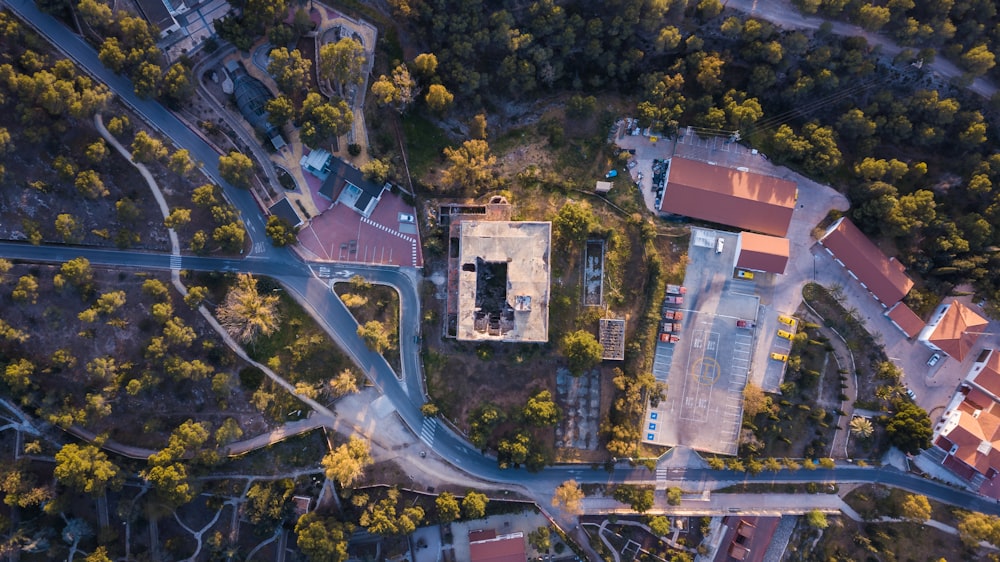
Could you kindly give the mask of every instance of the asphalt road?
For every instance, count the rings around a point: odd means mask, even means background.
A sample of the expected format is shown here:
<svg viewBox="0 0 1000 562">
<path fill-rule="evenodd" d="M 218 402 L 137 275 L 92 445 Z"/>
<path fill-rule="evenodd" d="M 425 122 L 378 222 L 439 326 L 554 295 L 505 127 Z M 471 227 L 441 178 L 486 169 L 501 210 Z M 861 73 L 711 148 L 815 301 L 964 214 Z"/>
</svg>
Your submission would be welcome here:
<svg viewBox="0 0 1000 562">
<path fill-rule="evenodd" d="M 616 468 L 612 471 L 596 470 L 587 465 L 565 465 L 550 467 L 536 474 L 521 470 L 500 470 L 494 459 L 480 454 L 463 439 L 435 421 L 429 431 L 422 431 L 424 419 L 419 409 L 423 396 L 418 348 L 412 337 L 419 334 L 420 315 L 416 281 L 401 269 L 350 264 L 305 264 L 288 250 L 265 243 L 264 253 L 241 260 L 220 258 L 184 256 L 179 265 L 182 269 L 241 272 L 273 277 L 304 305 L 385 394 L 406 424 L 442 457 L 473 476 L 496 483 L 526 486 L 540 502 L 562 482 L 572 478 L 583 483 L 656 483 L 655 474 L 644 468 Z M 219 182 L 245 219 L 252 241 L 266 241 L 260 210 L 251 195 L 222 181 L 218 173 L 218 153 L 157 102 L 136 98 L 130 82 L 104 68 L 91 47 L 46 14 L 39 12 L 31 0 L 6 0 L 7 5 L 98 79 L 105 82 L 120 97 L 182 148 L 187 148 L 209 176 Z M 769 473 L 751 476 L 740 473 L 702 469 L 679 470 L 670 474 L 671 481 L 682 482 L 686 488 L 712 489 L 731 482 L 876 482 L 900 487 L 944 502 L 987 513 L 1000 514 L 1000 507 L 996 502 L 889 468 L 861 468 L 849 465 L 827 470 Z M 326 281 L 313 275 L 309 268 L 325 267 L 333 277 L 360 274 L 373 281 L 391 285 L 399 290 L 401 302 L 401 355 L 403 359 L 403 381 L 398 378 L 381 356 L 370 351 L 356 334 L 357 323 Z M 170 255 L 104 249 L 0 243 L 0 255 L 12 259 L 37 262 L 62 262 L 82 255 L 96 265 L 165 270 L 171 268 Z"/>
</svg>

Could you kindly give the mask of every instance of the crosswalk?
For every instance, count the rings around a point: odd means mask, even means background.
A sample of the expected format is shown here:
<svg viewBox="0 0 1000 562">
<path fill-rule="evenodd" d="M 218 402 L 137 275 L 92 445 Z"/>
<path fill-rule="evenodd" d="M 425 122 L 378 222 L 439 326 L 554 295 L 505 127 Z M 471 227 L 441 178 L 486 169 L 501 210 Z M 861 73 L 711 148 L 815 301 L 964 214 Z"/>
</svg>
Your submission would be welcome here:
<svg viewBox="0 0 1000 562">
<path fill-rule="evenodd" d="M 433 447 L 435 433 L 438 425 L 436 420 L 432 418 L 424 418 L 420 432 L 420 437 L 429 447 Z"/>
<path fill-rule="evenodd" d="M 388 233 L 412 242 L 413 238 L 394 229 L 392 229 L 382 224 L 367 218 L 368 217 L 362 217 L 361 219 L 364 223 L 374 227 Z"/>
<path fill-rule="evenodd" d="M 170 269 L 174 271 L 180 271 L 182 263 L 182 259 L 180 255 L 170 255 Z"/>
</svg>

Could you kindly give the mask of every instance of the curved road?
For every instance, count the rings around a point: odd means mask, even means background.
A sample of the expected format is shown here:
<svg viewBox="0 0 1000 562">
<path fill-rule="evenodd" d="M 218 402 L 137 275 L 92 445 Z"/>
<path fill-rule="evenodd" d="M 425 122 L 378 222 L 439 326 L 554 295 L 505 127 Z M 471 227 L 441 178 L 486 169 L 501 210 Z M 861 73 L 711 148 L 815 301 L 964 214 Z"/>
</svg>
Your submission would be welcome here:
<svg viewBox="0 0 1000 562">
<path fill-rule="evenodd" d="M 175 268 L 216 271 L 244 272 L 276 278 L 320 323 L 388 398 L 406 425 L 447 461 L 472 475 L 495 483 L 526 485 L 542 503 L 561 482 L 572 478 L 585 483 L 658 483 L 646 468 L 616 468 L 610 472 L 590 469 L 588 465 L 550 466 L 540 473 L 499 469 L 494 459 L 482 455 L 461 438 L 433 419 L 431 431 L 420 431 L 425 421 L 419 409 L 423 399 L 418 347 L 410 336 L 419 334 L 419 297 L 413 272 L 392 268 L 352 264 L 304 263 L 288 250 L 265 243 L 263 252 L 245 259 L 184 256 Z M 93 49 L 46 14 L 39 12 L 31 0 L 6 0 L 6 4 L 113 91 L 203 165 L 203 171 L 221 185 L 242 214 L 252 240 L 265 241 L 263 223 L 257 204 L 250 194 L 225 183 L 218 174 L 218 154 L 186 125 L 156 102 L 136 98 L 130 82 L 102 67 Z M 1000 514 L 997 502 L 889 468 L 861 468 L 845 464 L 833 470 L 787 471 L 750 476 L 740 473 L 702 469 L 677 469 L 669 473 L 669 482 L 682 484 L 687 488 L 711 489 L 732 482 L 876 482 L 899 487 L 951 504 L 992 514 Z M 373 281 L 393 286 L 400 292 L 403 380 L 398 379 L 383 357 L 369 350 L 357 335 L 355 319 L 325 281 L 313 274 L 312 268 L 326 268 L 334 278 L 360 274 Z M 105 249 L 40 246 L 0 242 L 0 256 L 34 262 L 63 262 L 81 255 L 97 265 L 166 270 L 172 268 L 170 255 Z"/>
</svg>

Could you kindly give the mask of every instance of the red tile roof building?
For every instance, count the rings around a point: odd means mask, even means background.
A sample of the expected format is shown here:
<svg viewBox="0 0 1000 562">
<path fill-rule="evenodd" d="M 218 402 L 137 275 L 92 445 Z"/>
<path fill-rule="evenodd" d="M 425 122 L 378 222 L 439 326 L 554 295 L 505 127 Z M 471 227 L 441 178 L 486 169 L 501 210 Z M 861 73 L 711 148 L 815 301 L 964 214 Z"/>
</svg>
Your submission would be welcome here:
<svg viewBox="0 0 1000 562">
<path fill-rule="evenodd" d="M 523 533 L 517 532 L 498 536 L 493 529 L 474 531 L 469 532 L 470 562 L 526 562 L 527 558 Z"/>
<path fill-rule="evenodd" d="M 954 409 L 944 412 L 934 444 L 948 453 L 942 464 L 960 476 L 971 481 L 977 473 L 990 480 L 997 476 L 1000 465 L 1000 405 L 986 393 L 977 388 L 971 388 L 963 400 Z"/>
<path fill-rule="evenodd" d="M 777 236 L 783 236 L 787 233 L 796 202 L 797 188 L 794 182 L 782 179 L 678 157 L 673 157 L 670 162 L 666 186 L 660 206 L 660 212 L 675 214 Z"/>
<path fill-rule="evenodd" d="M 790 256 L 790 241 L 786 238 L 763 235 L 747 232 L 740 232 L 738 239 L 736 267 L 748 270 L 780 274 L 784 274 Z"/>
<path fill-rule="evenodd" d="M 926 323 L 903 302 L 898 302 L 885 314 L 894 325 L 902 331 L 908 338 L 912 338 L 920 334 Z"/>
<path fill-rule="evenodd" d="M 829 227 L 825 234 L 819 241 L 833 257 L 879 301 L 886 307 L 890 307 L 902 300 L 915 283 L 905 274 L 905 267 L 895 259 L 888 257 L 873 243 L 850 221 L 846 217 L 842 217 Z"/>
<path fill-rule="evenodd" d="M 934 350 L 940 351 L 957 360 L 962 361 L 972 349 L 981 334 L 986 331 L 988 321 L 968 307 L 957 301 L 951 301 L 940 306 L 932 317 L 931 321 L 921 332 L 918 339 Z"/>
</svg>

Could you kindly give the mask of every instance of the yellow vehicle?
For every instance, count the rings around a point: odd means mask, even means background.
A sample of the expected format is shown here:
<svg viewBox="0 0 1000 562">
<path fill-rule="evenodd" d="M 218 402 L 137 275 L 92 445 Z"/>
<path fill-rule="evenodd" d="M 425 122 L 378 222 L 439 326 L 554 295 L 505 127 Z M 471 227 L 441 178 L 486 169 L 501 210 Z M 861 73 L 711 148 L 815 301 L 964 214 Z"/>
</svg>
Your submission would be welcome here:
<svg viewBox="0 0 1000 562">
<path fill-rule="evenodd" d="M 793 334 L 790 332 L 784 330 L 779 329 L 777 332 L 778 337 L 779 337 L 790 340 L 793 338 Z"/>
<path fill-rule="evenodd" d="M 771 359 L 777 360 L 783 362 L 787 362 L 788 358 L 789 357 L 785 354 L 778 353 L 773 351 L 770 355 Z"/>
<path fill-rule="evenodd" d="M 795 319 L 789 316 L 781 315 L 779 315 L 778 320 L 781 323 L 785 324 L 789 326 L 794 326 L 795 324 Z"/>
</svg>

